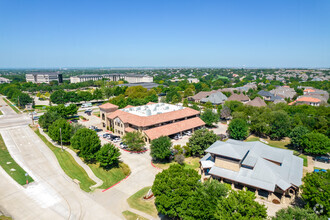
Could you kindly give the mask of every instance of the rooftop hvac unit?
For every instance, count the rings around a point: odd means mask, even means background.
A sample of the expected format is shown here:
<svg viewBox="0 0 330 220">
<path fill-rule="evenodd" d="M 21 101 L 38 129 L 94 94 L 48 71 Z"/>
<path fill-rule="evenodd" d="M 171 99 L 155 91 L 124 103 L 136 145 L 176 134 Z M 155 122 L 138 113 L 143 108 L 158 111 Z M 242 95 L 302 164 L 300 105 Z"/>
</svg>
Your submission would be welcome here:
<svg viewBox="0 0 330 220">
<path fill-rule="evenodd" d="M 151 115 L 151 110 L 149 109 L 146 110 L 146 115 L 149 116 Z"/>
</svg>

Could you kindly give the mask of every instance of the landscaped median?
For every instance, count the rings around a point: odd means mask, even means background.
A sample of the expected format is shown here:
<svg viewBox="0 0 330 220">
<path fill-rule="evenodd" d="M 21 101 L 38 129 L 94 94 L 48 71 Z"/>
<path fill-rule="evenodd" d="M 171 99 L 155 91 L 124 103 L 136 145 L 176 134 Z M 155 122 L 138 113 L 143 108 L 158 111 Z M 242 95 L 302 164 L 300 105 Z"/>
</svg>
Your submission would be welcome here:
<svg viewBox="0 0 330 220">
<path fill-rule="evenodd" d="M 87 192 L 91 191 L 90 187 L 96 184 L 88 175 L 86 171 L 77 163 L 70 153 L 66 151 L 62 151 L 60 148 L 56 147 L 50 142 L 46 138 L 46 137 L 42 135 L 37 127 L 32 128 L 35 132 L 42 140 L 54 153 L 59 163 L 63 170 L 70 178 L 79 180 L 81 189 Z M 97 164 L 87 164 L 91 169 L 95 175 L 97 177 L 103 181 L 102 185 L 97 188 L 102 189 L 107 189 L 112 186 L 124 179 L 130 174 L 130 169 L 127 165 L 123 163 L 119 163 L 119 167 L 115 168 L 112 168 L 108 170 L 102 168 Z M 75 151 L 75 149 L 69 148 Z"/>
<path fill-rule="evenodd" d="M 130 211 L 127 210 L 121 213 L 124 215 L 124 216 L 126 220 L 138 220 L 136 219 L 141 220 L 148 220 L 148 219 L 141 216 Z"/>
<path fill-rule="evenodd" d="M 8 100 L 5 98 L 2 99 L 17 113 L 17 114 L 21 114 L 21 111 Z"/>
<path fill-rule="evenodd" d="M 15 181 L 21 185 L 25 185 L 27 180 L 29 183 L 34 181 L 30 176 L 26 176 L 26 171 L 23 170 L 15 161 L 11 156 L 7 149 L 7 148 L 3 140 L 1 134 L 0 137 L 0 165 Z"/>
<path fill-rule="evenodd" d="M 52 150 L 56 157 L 60 165 L 63 170 L 70 178 L 74 180 L 74 179 L 78 180 L 81 183 L 79 184 L 81 189 L 87 192 L 91 191 L 90 187 L 96 184 L 92 179 L 90 179 L 86 172 L 74 159 L 68 152 L 64 151 L 63 151 L 59 148 L 56 147 L 50 142 L 42 135 L 37 127 L 31 127 L 34 131 L 47 146 Z"/>
<path fill-rule="evenodd" d="M 200 158 L 196 157 L 188 157 L 184 159 L 184 164 L 185 168 L 190 168 L 196 170 L 198 169 L 200 165 L 199 162 Z M 165 163 L 159 162 L 152 162 L 152 164 L 155 168 L 164 169 L 162 170 L 167 169 L 173 164 L 177 164 L 177 162 L 173 161 L 169 162 L 163 162 Z"/>
</svg>

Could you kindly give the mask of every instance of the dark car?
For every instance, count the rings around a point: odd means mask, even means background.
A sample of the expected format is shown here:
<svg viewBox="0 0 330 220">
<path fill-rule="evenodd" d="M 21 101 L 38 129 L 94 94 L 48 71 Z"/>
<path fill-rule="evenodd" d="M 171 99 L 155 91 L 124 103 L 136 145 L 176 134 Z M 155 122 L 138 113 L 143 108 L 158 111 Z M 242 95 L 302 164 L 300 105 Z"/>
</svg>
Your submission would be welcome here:
<svg viewBox="0 0 330 220">
<path fill-rule="evenodd" d="M 330 163 L 330 158 L 327 156 L 317 156 L 319 157 L 315 157 L 315 160 L 326 163 Z"/>
</svg>

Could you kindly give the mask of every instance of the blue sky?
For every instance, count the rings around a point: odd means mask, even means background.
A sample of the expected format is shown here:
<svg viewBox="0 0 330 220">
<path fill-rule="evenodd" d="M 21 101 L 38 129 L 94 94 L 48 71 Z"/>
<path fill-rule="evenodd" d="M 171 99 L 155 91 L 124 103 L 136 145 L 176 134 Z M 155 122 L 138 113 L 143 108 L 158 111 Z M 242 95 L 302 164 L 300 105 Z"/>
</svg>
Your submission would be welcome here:
<svg viewBox="0 0 330 220">
<path fill-rule="evenodd" d="M 149 0 L 130 1 L 120 0 L 115 1 L 51 0 L 30 1 L 0 0 L 0 68 L 24 68 L 73 67 L 260 67 L 330 67 L 330 0 L 235 0 L 231 1 L 211 0 Z"/>
</svg>

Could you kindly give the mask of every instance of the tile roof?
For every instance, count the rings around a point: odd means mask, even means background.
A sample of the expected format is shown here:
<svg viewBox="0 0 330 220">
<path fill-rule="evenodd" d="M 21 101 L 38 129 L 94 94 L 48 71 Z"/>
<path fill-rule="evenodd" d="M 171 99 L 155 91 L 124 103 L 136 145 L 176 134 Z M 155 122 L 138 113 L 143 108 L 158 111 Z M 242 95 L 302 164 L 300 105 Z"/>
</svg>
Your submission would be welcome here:
<svg viewBox="0 0 330 220">
<path fill-rule="evenodd" d="M 106 103 L 101 105 L 100 104 L 99 108 L 104 109 L 110 109 L 114 108 L 118 109 L 118 106 L 110 103 Z"/>
<path fill-rule="evenodd" d="M 162 136 L 167 136 L 171 135 L 194 128 L 202 126 L 206 125 L 205 124 L 199 117 L 195 117 L 190 119 L 189 119 L 178 122 L 173 123 L 158 127 L 146 130 L 143 132 L 152 140 L 158 138 Z"/>
<path fill-rule="evenodd" d="M 136 130 L 130 127 L 126 127 L 124 130 L 126 131 L 124 132 L 131 132 L 136 131 Z"/>
<path fill-rule="evenodd" d="M 227 100 L 228 101 L 238 101 L 243 102 L 251 100 L 249 98 L 249 97 L 241 93 L 242 94 L 237 94 L 235 93 L 231 95 Z"/>
<path fill-rule="evenodd" d="M 188 117 L 200 114 L 200 112 L 196 110 L 187 107 L 182 109 L 175 111 L 168 112 L 160 114 L 153 115 L 147 116 L 140 116 L 127 112 L 120 110 L 120 109 L 114 112 L 109 114 L 107 117 L 110 119 L 114 119 L 118 117 L 125 123 L 129 123 L 140 127 L 144 127 L 162 123 L 182 118 L 187 117 Z"/>
<path fill-rule="evenodd" d="M 321 102 L 321 100 L 320 99 L 311 97 L 305 97 L 307 96 L 299 98 L 295 101 L 300 102 Z"/>
<path fill-rule="evenodd" d="M 128 105 L 125 107 L 124 108 L 124 109 L 134 107 L 136 106 Z"/>
<path fill-rule="evenodd" d="M 247 102 L 246 105 L 248 105 L 258 107 L 263 107 L 268 105 L 259 97 L 257 97 L 251 101 Z"/>
</svg>

